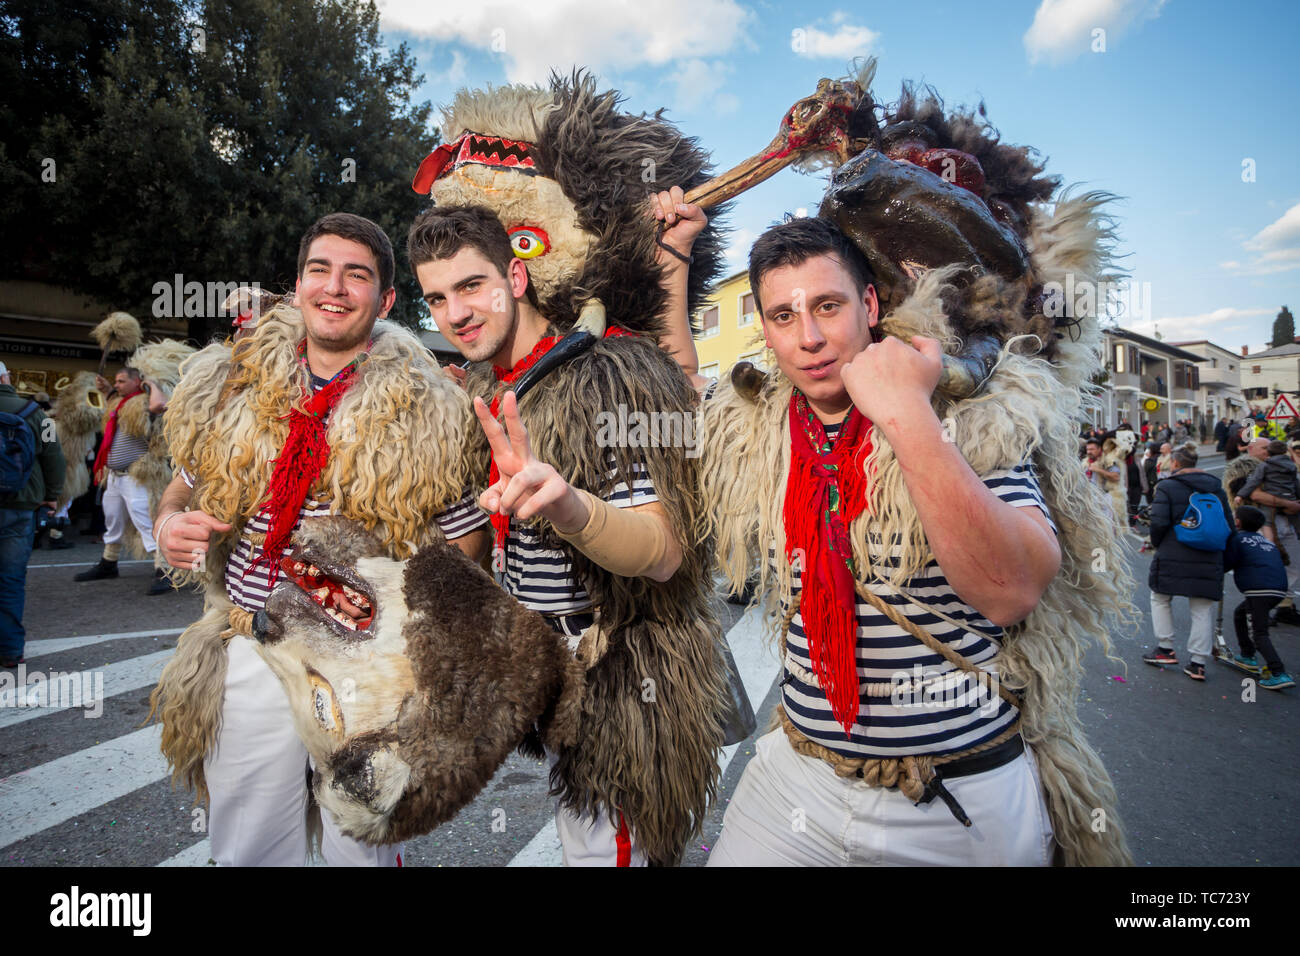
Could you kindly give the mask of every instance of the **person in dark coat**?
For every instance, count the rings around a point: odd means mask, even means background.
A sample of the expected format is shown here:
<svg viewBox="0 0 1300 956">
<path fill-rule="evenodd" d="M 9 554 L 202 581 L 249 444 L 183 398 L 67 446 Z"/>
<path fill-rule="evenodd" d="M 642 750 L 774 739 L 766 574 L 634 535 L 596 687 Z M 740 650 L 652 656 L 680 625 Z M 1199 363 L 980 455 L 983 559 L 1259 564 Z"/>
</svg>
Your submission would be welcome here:
<svg viewBox="0 0 1300 956">
<path fill-rule="evenodd" d="M 1216 424 L 1214 430 L 1214 436 L 1216 443 L 1216 452 L 1224 452 L 1228 434 L 1228 428 L 1227 419 L 1221 418 Z"/>
<path fill-rule="evenodd" d="M 1243 443 L 1243 434 L 1242 423 L 1236 422 L 1229 425 L 1225 441 L 1224 453 L 1226 462 L 1233 461 L 1244 452 L 1249 443 L 1249 436 Z"/>
<path fill-rule="evenodd" d="M 1141 464 L 1145 480 L 1145 487 L 1144 491 L 1148 508 L 1154 501 L 1155 488 L 1158 482 L 1157 469 L 1160 452 L 1160 446 L 1154 442 L 1149 442 L 1146 447 L 1146 454 Z"/>
<path fill-rule="evenodd" d="M 1150 513 L 1150 537 L 1156 551 L 1151 563 L 1149 577 L 1153 629 L 1159 645 L 1143 657 L 1144 662 L 1157 666 L 1178 664 L 1173 645 L 1174 631 L 1171 603 L 1174 596 L 1186 596 L 1189 600 L 1192 621 L 1188 641 L 1189 662 L 1183 672 L 1195 680 L 1205 680 L 1205 664 L 1211 654 L 1215 604 L 1223 598 L 1224 552 L 1197 550 L 1179 541 L 1173 529 L 1186 513 L 1192 493 L 1211 493 L 1219 498 L 1225 520 L 1230 521 L 1231 509 L 1219 478 L 1196 467 L 1198 457 L 1195 447 L 1188 445 L 1173 450 L 1174 470 L 1170 477 L 1157 485 Z"/>
</svg>

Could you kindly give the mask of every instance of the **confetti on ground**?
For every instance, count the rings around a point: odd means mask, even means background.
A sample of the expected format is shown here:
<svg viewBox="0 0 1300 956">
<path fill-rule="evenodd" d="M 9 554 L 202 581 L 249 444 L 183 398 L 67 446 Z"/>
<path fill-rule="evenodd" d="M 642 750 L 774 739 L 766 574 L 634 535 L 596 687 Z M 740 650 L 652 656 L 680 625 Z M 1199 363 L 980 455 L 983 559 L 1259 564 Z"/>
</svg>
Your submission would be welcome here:
<svg viewBox="0 0 1300 956">
<path fill-rule="evenodd" d="M 1117 675 L 1111 675 L 1110 679 L 1119 682 L 1125 683 L 1127 682 L 1125 678 L 1121 676 Z"/>
</svg>

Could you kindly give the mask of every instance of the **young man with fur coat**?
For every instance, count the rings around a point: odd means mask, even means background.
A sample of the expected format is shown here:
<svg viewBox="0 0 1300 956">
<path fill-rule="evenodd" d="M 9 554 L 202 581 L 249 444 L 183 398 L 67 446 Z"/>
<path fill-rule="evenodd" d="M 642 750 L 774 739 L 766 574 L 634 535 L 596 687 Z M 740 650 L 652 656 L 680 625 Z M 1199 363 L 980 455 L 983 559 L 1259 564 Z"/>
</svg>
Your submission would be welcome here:
<svg viewBox="0 0 1300 956">
<path fill-rule="evenodd" d="M 464 450 L 473 425 L 467 397 L 435 365 L 420 342 L 407 330 L 382 320 L 394 304 L 394 258 L 388 238 L 374 222 L 338 212 L 318 220 L 301 239 L 294 300 L 263 315 L 251 337 L 208 346 L 189 362 L 167 412 L 166 432 L 179 473 L 163 497 L 155 527 L 160 547 L 173 567 L 193 572 L 207 587 L 205 616 L 184 633 L 152 697 L 163 722 L 162 748 L 177 778 L 210 799 L 209 827 L 215 859 L 229 865 L 303 865 L 308 849 L 308 757 L 293 727 L 290 700 L 250 638 L 253 616 L 266 602 L 294 528 L 315 516 L 340 513 L 379 535 L 390 557 L 401 561 L 430 541 L 443 536 L 478 561 L 486 550 L 485 520 L 468 491 L 473 479 Z M 369 846 L 343 835 L 325 814 L 320 849 L 330 865 L 400 865 L 400 846 Z M 365 616 L 355 597 L 333 591 L 327 613 L 342 623 Z"/>
<path fill-rule="evenodd" d="M 1020 738 L 1017 707 L 948 662 L 935 667 L 933 653 L 869 603 L 853 586 L 892 604 L 893 593 L 861 577 L 870 564 L 898 567 L 899 554 L 883 550 L 878 534 L 858 540 L 875 464 L 884 471 L 883 449 L 889 449 L 932 556 L 908 591 L 924 603 L 907 617 L 928 627 L 936 639 L 978 667 L 994 658 L 1003 629 L 1031 613 L 1061 563 L 1061 552 L 1032 465 L 976 473 L 935 413 L 930 401 L 942 371 L 940 344 L 930 336 L 880 337 L 877 296 L 865 258 L 831 222 L 814 217 L 781 224 L 758 239 L 750 255 L 750 275 L 765 342 L 780 369 L 763 400 L 769 434 L 756 439 L 727 396 L 706 402 L 706 426 L 732 416 L 731 439 L 708 445 L 710 463 L 741 454 L 784 466 L 765 468 L 755 500 L 784 502 L 774 516 L 788 553 L 798 555 L 784 608 L 787 620 L 781 727 L 762 738 L 731 802 L 710 865 L 967 864 L 1045 865 L 1052 859 L 1052 830 L 1035 760 Z M 968 753 L 965 759 L 940 762 L 939 783 L 917 776 L 923 792 L 867 787 L 860 776 L 842 774 L 826 760 L 907 762 Z M 919 685 L 936 681 L 952 685 L 938 701 Z M 906 694 L 894 676 L 901 671 L 910 679 Z M 726 505 L 711 501 L 719 522 Z"/>
<path fill-rule="evenodd" d="M 553 348 L 561 352 L 563 337 L 535 304 L 529 273 L 497 216 L 486 207 L 439 207 L 418 217 L 408 239 L 409 257 L 438 327 L 473 364 L 466 382 L 491 449 L 492 481 L 479 500 L 499 528 L 495 563 L 509 592 L 568 637 L 575 654 L 587 667 L 588 688 L 577 743 L 552 754 L 552 783 L 561 798 L 555 814 L 566 865 L 671 865 L 679 859 L 687 839 L 696 832 L 714 789 L 724 690 L 706 561 L 689 537 L 698 515 L 696 462 L 686 448 L 604 442 L 598 424 L 603 414 L 659 412 L 689 416 L 694 392 L 679 367 L 653 340 L 614 328 L 587 351 L 554 369 L 521 401 L 511 387 Z"/>
</svg>

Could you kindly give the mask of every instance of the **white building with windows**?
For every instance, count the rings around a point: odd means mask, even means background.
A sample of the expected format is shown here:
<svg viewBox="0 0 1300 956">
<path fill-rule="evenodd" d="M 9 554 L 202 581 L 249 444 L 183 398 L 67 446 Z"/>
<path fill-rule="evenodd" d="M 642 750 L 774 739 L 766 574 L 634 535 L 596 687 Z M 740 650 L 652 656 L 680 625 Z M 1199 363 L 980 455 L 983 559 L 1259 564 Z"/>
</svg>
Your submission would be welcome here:
<svg viewBox="0 0 1300 956">
<path fill-rule="evenodd" d="M 1211 428 L 1221 418 L 1236 420 L 1245 417 L 1249 409 L 1249 403 L 1243 392 L 1242 383 L 1243 363 L 1248 362 L 1248 358 L 1206 340 L 1169 343 L 1200 356 L 1203 360 L 1199 367 L 1199 386 L 1196 399 L 1200 409 Z"/>
<path fill-rule="evenodd" d="M 1103 329 L 1106 370 L 1101 409 L 1094 413 L 1094 426 L 1112 428 L 1125 421 L 1137 429 L 1143 420 L 1162 424 L 1191 419 L 1196 427 L 1205 415 L 1196 398 L 1200 383 L 1198 365 L 1205 360 L 1194 352 L 1122 328 Z"/>
<path fill-rule="evenodd" d="M 1291 343 L 1245 355 L 1240 360 L 1242 367 L 1241 386 L 1245 397 L 1254 407 L 1267 410 L 1274 401 L 1278 392 L 1300 392 L 1300 343 Z"/>
</svg>

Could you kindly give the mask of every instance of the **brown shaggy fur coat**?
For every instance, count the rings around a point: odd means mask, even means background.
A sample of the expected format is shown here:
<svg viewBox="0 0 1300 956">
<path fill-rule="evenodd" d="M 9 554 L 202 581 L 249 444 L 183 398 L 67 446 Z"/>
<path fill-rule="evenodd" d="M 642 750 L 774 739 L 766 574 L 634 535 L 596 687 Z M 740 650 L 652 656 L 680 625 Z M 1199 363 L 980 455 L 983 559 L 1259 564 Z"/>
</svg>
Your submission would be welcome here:
<svg viewBox="0 0 1300 956">
<path fill-rule="evenodd" d="M 225 646 L 221 637 L 230 605 L 224 587 L 224 567 L 248 520 L 263 507 L 274 460 L 287 438 L 290 406 L 302 398 L 304 381 L 295 347 L 306 335 L 300 312 L 281 305 L 264 316 L 253 335 L 232 346 L 228 343 L 212 344 L 187 361 L 165 417 L 165 430 L 173 460 L 197 478 L 190 506 L 232 524 L 232 531 L 213 539 L 203 570 L 182 575 L 205 586 L 205 616 L 185 631 L 151 698 L 152 710 L 163 722 L 162 748 L 177 779 L 204 796 L 203 759 L 218 737 L 225 675 Z M 426 350 L 412 334 L 390 322 L 376 322 L 373 349 L 331 416 L 327 435 L 331 458 L 310 494 L 333 502 L 333 512 L 354 520 L 377 536 L 387 556 L 405 560 L 424 544 L 443 537 L 433 518 L 460 499 L 473 477 L 464 451 L 471 428 L 479 432 L 464 392 L 438 369 Z"/>
<path fill-rule="evenodd" d="M 698 459 L 685 447 L 598 447 L 604 413 L 618 416 L 620 405 L 629 411 L 672 412 L 692 418 L 693 391 L 677 365 L 651 341 L 638 337 L 613 337 L 598 342 L 591 351 L 547 376 L 519 405 L 537 457 L 553 465 L 570 483 L 600 497 L 620 481 L 631 483 L 634 463 L 643 462 L 676 532 L 684 554 L 682 566 L 668 582 L 618 577 L 595 565 L 542 521 L 544 546 L 564 551 L 597 610 L 597 628 L 585 635 L 577 656 L 588 664 L 586 697 L 575 744 L 560 749 L 551 782 L 563 805 L 577 812 L 610 813 L 620 809 L 651 864 L 675 865 L 689 839 L 697 833 L 715 791 L 725 680 L 720 650 L 721 630 L 711 604 L 710 545 L 696 546 L 690 536 L 700 517 Z M 470 390 L 487 398 L 492 392 L 491 370 L 477 366 L 471 373 Z"/>
</svg>

